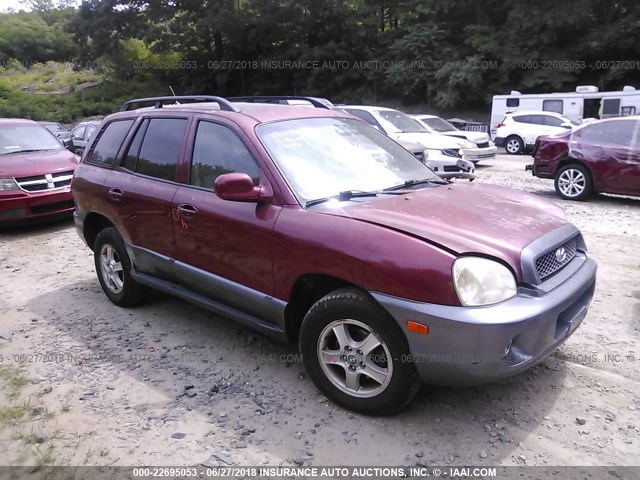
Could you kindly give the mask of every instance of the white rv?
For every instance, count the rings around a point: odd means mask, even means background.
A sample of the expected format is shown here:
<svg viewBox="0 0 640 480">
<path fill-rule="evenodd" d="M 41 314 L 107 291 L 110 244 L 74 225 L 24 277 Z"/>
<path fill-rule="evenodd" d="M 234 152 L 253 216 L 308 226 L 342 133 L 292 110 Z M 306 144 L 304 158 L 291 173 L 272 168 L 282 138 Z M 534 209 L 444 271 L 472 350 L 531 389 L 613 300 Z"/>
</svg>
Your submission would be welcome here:
<svg viewBox="0 0 640 480">
<path fill-rule="evenodd" d="M 596 86 L 578 86 L 575 92 L 569 92 L 538 94 L 522 94 L 517 91 L 512 91 L 510 95 L 497 95 L 493 97 L 490 130 L 491 137 L 495 138 L 497 125 L 502 121 L 506 113 L 522 110 L 529 110 L 546 111 L 559 113 L 572 120 L 579 122 L 587 118 L 604 118 L 640 114 L 640 92 L 631 86 L 626 86 L 620 91 L 600 92 Z"/>
</svg>

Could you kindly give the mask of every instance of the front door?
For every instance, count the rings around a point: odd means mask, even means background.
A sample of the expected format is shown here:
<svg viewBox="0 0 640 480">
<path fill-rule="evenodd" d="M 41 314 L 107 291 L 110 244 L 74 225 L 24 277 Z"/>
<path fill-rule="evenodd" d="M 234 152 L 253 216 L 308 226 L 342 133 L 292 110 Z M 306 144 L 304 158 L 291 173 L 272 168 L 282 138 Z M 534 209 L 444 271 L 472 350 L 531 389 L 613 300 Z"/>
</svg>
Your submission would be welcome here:
<svg viewBox="0 0 640 480">
<path fill-rule="evenodd" d="M 270 203 L 235 202 L 220 199 L 213 190 L 215 180 L 221 174 L 235 172 L 246 173 L 253 178 L 255 185 L 268 183 L 249 147 L 250 143 L 225 124 L 199 119 L 194 127 L 195 133 L 190 150 L 188 184 L 179 186 L 173 202 L 176 260 L 175 270 L 178 281 L 191 290 L 257 316 L 265 317 L 266 304 L 274 293 L 272 255 L 274 225 L 282 207 Z"/>
</svg>

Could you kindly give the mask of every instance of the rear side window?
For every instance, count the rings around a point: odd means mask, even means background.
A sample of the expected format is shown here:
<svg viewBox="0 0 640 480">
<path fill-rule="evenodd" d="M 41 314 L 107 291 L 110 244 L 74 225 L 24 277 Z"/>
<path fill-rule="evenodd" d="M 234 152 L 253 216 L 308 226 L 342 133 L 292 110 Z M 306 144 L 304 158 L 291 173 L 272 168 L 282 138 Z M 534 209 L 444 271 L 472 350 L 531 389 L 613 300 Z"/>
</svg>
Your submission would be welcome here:
<svg viewBox="0 0 640 480">
<path fill-rule="evenodd" d="M 98 139 L 87 158 L 89 162 L 105 165 L 112 165 L 120 147 L 133 123 L 133 120 L 118 120 L 109 123 L 102 131 Z"/>
<path fill-rule="evenodd" d="M 625 121 L 612 121 L 585 126 L 580 132 L 580 137 L 584 140 L 595 145 L 608 145 L 627 148 L 636 148 L 640 143 L 640 122 L 624 120 Z"/>
<path fill-rule="evenodd" d="M 236 134 L 230 129 L 222 125 L 201 120 L 198 125 L 193 151 L 190 173 L 190 185 L 213 189 L 216 178 L 220 175 L 227 173 L 245 173 L 253 179 L 254 185 L 259 185 L 260 168 L 251 154 Z"/>
<path fill-rule="evenodd" d="M 187 119 L 181 118 L 154 118 L 143 123 L 136 133 L 122 165 L 123 167 L 140 174 L 171 181 L 175 181 L 177 168 L 187 124 Z"/>
<path fill-rule="evenodd" d="M 534 115 L 521 115 L 517 116 L 512 117 L 515 122 L 522 123 L 534 123 L 533 119 Z"/>
</svg>

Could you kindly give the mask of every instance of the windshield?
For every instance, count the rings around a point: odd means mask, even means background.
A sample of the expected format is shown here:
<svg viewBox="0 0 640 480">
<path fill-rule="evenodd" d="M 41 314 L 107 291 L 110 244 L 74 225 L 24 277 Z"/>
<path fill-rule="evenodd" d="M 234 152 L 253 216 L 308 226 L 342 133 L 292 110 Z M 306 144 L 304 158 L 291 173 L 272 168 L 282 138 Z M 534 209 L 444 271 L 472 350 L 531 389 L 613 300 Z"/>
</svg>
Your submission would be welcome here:
<svg viewBox="0 0 640 480">
<path fill-rule="evenodd" d="M 440 179 L 432 171 L 411 154 L 385 135 L 360 120 L 341 118 L 315 118 L 290 120 L 261 125 L 257 130 L 258 135 L 285 178 L 303 204 L 311 200 L 335 196 L 345 191 L 376 191 L 395 186 L 414 179 Z"/>
<path fill-rule="evenodd" d="M 376 112 L 384 123 L 386 123 L 385 129 L 389 131 L 402 133 L 419 132 L 426 132 L 426 129 L 417 121 L 402 112 L 394 110 L 380 110 Z"/>
<path fill-rule="evenodd" d="M 455 131 L 458 129 L 448 122 L 441 118 L 437 117 L 423 117 L 419 120 L 425 124 L 431 129 L 436 132 L 442 132 Z"/>
<path fill-rule="evenodd" d="M 57 150 L 63 147 L 54 135 L 45 128 L 39 125 L 2 125 L 0 128 L 0 154 L 4 154 L 17 153 L 25 151 Z"/>
</svg>

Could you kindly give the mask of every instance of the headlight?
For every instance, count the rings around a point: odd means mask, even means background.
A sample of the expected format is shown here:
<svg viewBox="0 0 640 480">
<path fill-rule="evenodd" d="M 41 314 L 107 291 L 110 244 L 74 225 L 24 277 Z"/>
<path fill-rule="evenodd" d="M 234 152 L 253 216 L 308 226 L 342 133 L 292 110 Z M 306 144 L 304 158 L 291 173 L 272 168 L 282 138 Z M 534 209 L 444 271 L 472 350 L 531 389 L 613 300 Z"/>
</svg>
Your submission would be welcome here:
<svg viewBox="0 0 640 480">
<path fill-rule="evenodd" d="M 471 256 L 458 258 L 453 265 L 453 279 L 456 292 L 461 303 L 465 306 L 477 306 L 494 304 L 508 299 L 516 295 L 516 280 L 510 270 L 499 262 L 484 258 Z"/>
<path fill-rule="evenodd" d="M 429 156 L 428 151 L 428 149 L 425 149 L 423 153 L 423 159 L 424 161 L 428 160 Z"/>
<path fill-rule="evenodd" d="M 0 191 L 11 190 L 15 190 L 19 188 L 17 184 L 13 179 L 9 178 L 0 178 Z"/>
<path fill-rule="evenodd" d="M 494 142 L 491 140 L 489 140 L 488 143 L 489 146 L 491 147 L 495 146 L 495 142 Z"/>
<path fill-rule="evenodd" d="M 472 143 L 468 141 L 461 141 L 458 145 L 459 147 L 463 149 L 468 148 L 475 148 L 475 145 Z"/>
</svg>

